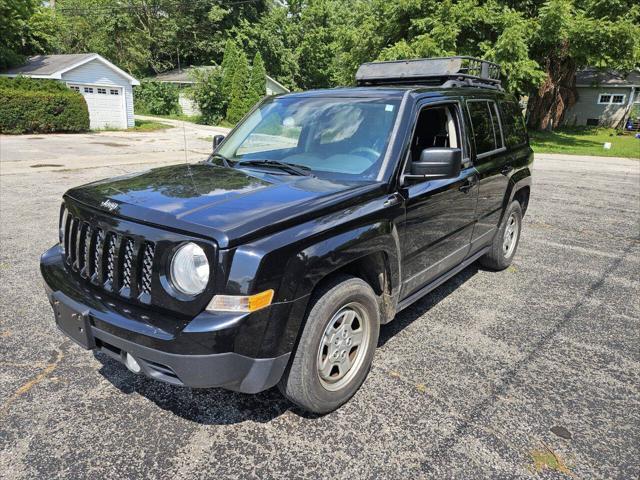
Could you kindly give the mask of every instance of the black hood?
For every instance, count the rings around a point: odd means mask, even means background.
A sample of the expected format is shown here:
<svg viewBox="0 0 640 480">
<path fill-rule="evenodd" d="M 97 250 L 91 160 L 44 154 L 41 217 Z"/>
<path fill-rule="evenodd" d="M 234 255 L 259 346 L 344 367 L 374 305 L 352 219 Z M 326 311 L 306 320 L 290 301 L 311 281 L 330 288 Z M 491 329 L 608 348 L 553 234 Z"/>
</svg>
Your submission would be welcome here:
<svg viewBox="0 0 640 480">
<path fill-rule="evenodd" d="M 184 164 L 154 169 L 139 173 L 103 180 L 72 189 L 67 192 L 68 196 L 89 206 L 120 216 L 167 228 L 198 234 L 214 239 L 223 248 L 236 244 L 248 237 L 285 227 L 286 223 L 303 221 L 333 210 L 343 208 L 365 193 L 379 187 L 381 183 L 343 183 L 306 176 L 272 175 L 251 174 L 247 171 L 222 167 L 206 163 L 194 164 Z"/>
</svg>

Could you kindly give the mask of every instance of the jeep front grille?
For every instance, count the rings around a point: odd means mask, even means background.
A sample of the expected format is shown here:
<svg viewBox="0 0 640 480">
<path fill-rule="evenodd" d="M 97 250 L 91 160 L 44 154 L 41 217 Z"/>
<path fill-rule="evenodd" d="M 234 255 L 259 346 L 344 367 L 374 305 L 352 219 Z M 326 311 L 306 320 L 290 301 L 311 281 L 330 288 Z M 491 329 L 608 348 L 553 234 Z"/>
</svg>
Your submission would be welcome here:
<svg viewBox="0 0 640 480">
<path fill-rule="evenodd" d="M 65 208 L 61 218 L 61 244 L 65 260 L 68 267 L 93 284 L 124 297 L 138 300 L 145 303 L 150 303 L 152 292 L 152 276 L 155 257 L 155 243 L 114 231 L 110 231 L 76 217 Z"/>
</svg>

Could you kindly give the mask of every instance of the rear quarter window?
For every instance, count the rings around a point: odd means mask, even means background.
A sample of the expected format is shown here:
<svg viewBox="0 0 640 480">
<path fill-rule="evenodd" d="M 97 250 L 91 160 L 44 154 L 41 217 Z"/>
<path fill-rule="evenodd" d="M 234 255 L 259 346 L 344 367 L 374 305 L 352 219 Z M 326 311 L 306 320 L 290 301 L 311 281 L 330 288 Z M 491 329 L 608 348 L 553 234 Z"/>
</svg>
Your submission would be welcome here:
<svg viewBox="0 0 640 480">
<path fill-rule="evenodd" d="M 508 148 L 524 144 L 527 142 L 527 134 L 522 113 L 520 107 L 516 102 L 508 101 L 500 103 L 500 111 L 505 142 Z"/>
</svg>

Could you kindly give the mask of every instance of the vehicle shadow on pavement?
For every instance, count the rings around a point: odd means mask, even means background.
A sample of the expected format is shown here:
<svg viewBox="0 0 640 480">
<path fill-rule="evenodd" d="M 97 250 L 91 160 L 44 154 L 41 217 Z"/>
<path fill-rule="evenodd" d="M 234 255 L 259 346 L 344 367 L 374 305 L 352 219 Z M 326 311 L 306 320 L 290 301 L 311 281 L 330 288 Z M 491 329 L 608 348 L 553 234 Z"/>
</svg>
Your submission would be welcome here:
<svg viewBox="0 0 640 480">
<path fill-rule="evenodd" d="M 206 425 L 229 425 L 249 421 L 264 423 L 276 418 L 290 410 L 303 418 L 312 419 L 322 416 L 307 413 L 299 409 L 280 394 L 276 387 L 254 395 L 237 393 L 219 388 L 205 389 L 195 389 L 170 385 L 131 373 L 125 366 L 104 354 L 98 352 L 93 355 L 101 365 L 99 373 L 124 394 L 139 394 L 161 408 L 187 420 Z M 473 264 L 402 312 L 389 324 L 381 328 L 378 346 L 384 345 L 387 341 L 423 315 L 457 289 L 478 272 L 478 266 Z"/>
<path fill-rule="evenodd" d="M 247 421 L 264 423 L 274 419 L 289 410 L 294 410 L 298 413 L 296 407 L 280 394 L 276 387 L 254 395 L 234 392 L 219 388 L 203 389 L 196 389 L 171 385 L 134 374 L 120 363 L 104 354 L 96 352 L 93 357 L 103 365 L 99 369 L 100 374 L 124 394 L 137 394 L 149 400 L 159 407 L 187 420 L 206 425 L 230 425 Z"/>
<path fill-rule="evenodd" d="M 420 318 L 441 301 L 443 300 L 476 274 L 481 269 L 477 262 L 469 266 L 453 277 L 398 314 L 390 323 L 381 327 L 378 343 L 378 347 L 382 346 L 397 334 L 416 320 Z"/>
</svg>

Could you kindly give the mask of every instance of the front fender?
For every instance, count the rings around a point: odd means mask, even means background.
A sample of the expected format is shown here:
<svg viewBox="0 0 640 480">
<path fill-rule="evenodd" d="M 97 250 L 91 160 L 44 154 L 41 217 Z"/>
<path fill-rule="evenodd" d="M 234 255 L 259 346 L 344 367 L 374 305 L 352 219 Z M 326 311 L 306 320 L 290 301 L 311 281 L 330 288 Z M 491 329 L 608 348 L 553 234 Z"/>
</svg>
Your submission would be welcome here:
<svg viewBox="0 0 640 480">
<path fill-rule="evenodd" d="M 238 294 L 257 293 L 271 288 L 275 290 L 274 302 L 297 305 L 282 322 L 274 322 L 266 327 L 265 338 L 280 344 L 277 351 L 291 351 L 306 311 L 306 306 L 314 288 L 323 278 L 348 264 L 371 254 L 382 254 L 385 260 L 384 277 L 391 293 L 398 290 L 400 277 L 399 248 L 399 237 L 394 219 L 403 213 L 402 205 L 384 206 L 384 197 L 370 200 L 366 202 L 290 228 L 235 249 L 229 261 L 229 272 L 225 288 L 227 292 Z"/>
</svg>

